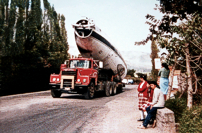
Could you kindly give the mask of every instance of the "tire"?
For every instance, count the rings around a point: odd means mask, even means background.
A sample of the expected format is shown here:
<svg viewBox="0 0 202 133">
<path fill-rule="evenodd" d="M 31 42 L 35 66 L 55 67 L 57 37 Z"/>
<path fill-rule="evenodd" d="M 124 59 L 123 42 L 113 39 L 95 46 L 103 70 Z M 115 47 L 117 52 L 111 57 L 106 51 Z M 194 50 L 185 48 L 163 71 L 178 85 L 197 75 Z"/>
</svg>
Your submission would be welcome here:
<svg viewBox="0 0 202 133">
<path fill-rule="evenodd" d="M 106 83 L 105 92 L 105 94 L 108 98 L 110 95 L 110 82 L 108 80 Z"/>
<path fill-rule="evenodd" d="M 109 91 L 110 95 L 113 95 L 113 90 L 114 86 L 113 88 L 113 82 L 110 82 L 110 87 Z"/>
<path fill-rule="evenodd" d="M 123 91 L 123 87 L 120 83 L 117 88 L 117 92 L 120 93 Z"/>
<path fill-rule="evenodd" d="M 113 95 L 116 95 L 117 93 L 117 86 L 116 82 L 113 82 Z"/>
<path fill-rule="evenodd" d="M 60 97 L 62 93 L 59 91 L 51 89 L 51 94 L 53 98 L 59 98 Z"/>
<path fill-rule="evenodd" d="M 85 99 L 90 99 L 94 98 L 95 93 L 95 89 L 94 84 L 92 81 L 89 86 L 87 88 L 87 92 L 85 93 L 84 94 Z"/>
</svg>

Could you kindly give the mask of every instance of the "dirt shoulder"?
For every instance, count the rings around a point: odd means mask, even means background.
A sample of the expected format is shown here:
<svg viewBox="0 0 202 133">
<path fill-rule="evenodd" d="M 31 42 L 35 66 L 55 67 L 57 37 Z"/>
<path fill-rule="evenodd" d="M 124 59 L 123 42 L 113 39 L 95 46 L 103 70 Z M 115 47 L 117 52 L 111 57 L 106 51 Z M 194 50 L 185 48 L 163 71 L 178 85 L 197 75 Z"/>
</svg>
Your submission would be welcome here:
<svg viewBox="0 0 202 133">
<path fill-rule="evenodd" d="M 101 109 L 90 119 L 86 121 L 80 130 L 81 132 L 90 133 L 88 132 L 95 133 L 142 133 L 146 133 L 150 132 L 151 133 L 155 133 L 160 132 L 157 128 L 153 128 L 149 127 L 146 129 L 138 129 L 137 126 L 142 124 L 143 123 L 137 121 L 140 117 L 138 106 L 137 88 L 135 88 L 131 86 L 126 87 L 131 90 L 129 90 L 124 92 L 125 93 L 120 94 L 121 96 L 109 102 Z M 133 88 L 128 88 L 128 87 L 132 87 Z"/>
</svg>

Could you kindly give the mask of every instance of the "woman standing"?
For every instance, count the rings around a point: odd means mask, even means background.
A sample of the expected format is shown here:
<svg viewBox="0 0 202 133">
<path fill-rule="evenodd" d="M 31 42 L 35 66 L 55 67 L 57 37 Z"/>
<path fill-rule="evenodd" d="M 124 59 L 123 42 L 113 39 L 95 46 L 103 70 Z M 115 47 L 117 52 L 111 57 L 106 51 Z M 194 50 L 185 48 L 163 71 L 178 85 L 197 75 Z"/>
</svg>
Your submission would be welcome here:
<svg viewBox="0 0 202 133">
<path fill-rule="evenodd" d="M 138 93 L 139 91 L 138 96 L 139 101 L 138 108 L 139 108 L 141 117 L 138 121 L 144 121 L 145 117 L 144 116 L 144 112 L 143 105 L 147 103 L 148 99 L 148 89 L 149 85 L 146 80 L 146 75 L 141 75 L 140 78 L 141 81 L 138 87 Z"/>
<path fill-rule="evenodd" d="M 167 64 L 166 63 L 162 63 L 162 67 L 159 72 L 158 75 L 159 77 L 160 75 L 160 88 L 164 95 L 164 99 L 166 100 L 166 96 L 168 91 L 169 83 L 169 79 L 168 79 L 170 71 Z"/>
</svg>

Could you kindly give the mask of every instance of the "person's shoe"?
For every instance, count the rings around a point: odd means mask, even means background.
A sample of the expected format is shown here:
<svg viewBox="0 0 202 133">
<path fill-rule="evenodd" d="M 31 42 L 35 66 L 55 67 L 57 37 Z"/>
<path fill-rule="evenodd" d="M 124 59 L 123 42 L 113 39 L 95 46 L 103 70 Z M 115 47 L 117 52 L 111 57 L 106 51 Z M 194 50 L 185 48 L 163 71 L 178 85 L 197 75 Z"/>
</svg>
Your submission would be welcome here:
<svg viewBox="0 0 202 133">
<path fill-rule="evenodd" d="M 138 126 L 137 128 L 141 129 L 145 129 L 147 128 L 142 125 Z"/>
<path fill-rule="evenodd" d="M 153 129 L 156 125 L 156 120 L 154 120 L 152 127 Z"/>
<path fill-rule="evenodd" d="M 138 119 L 140 120 L 136 120 L 139 121 L 144 121 L 146 119 Z"/>
</svg>

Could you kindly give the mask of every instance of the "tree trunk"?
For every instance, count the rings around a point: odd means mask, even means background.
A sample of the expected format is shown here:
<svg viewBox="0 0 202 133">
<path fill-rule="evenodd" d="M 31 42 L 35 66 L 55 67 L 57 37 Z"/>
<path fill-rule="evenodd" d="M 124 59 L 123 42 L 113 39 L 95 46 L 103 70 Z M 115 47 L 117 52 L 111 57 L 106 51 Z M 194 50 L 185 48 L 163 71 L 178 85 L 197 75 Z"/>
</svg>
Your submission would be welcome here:
<svg viewBox="0 0 202 133">
<path fill-rule="evenodd" d="M 187 106 L 189 109 L 192 108 L 193 100 L 193 96 L 192 91 L 193 93 L 192 82 L 191 69 L 189 57 L 189 52 L 188 43 L 185 44 L 186 48 L 185 50 L 186 52 L 186 65 L 187 71 L 188 83 L 188 87 L 187 92 L 188 90 L 187 94 L 188 92 L 187 102 Z"/>
<path fill-rule="evenodd" d="M 6 25 L 8 25 L 8 3 L 6 3 L 6 17 L 5 15 L 6 21 Z"/>
<path fill-rule="evenodd" d="M 170 73 L 171 78 L 170 76 L 169 87 L 168 92 L 166 98 L 167 100 L 170 99 L 171 92 L 172 88 L 173 82 L 174 73 L 176 64 L 176 60 L 175 58 L 175 63 L 173 67 L 172 68 L 171 75 Z"/>
</svg>

